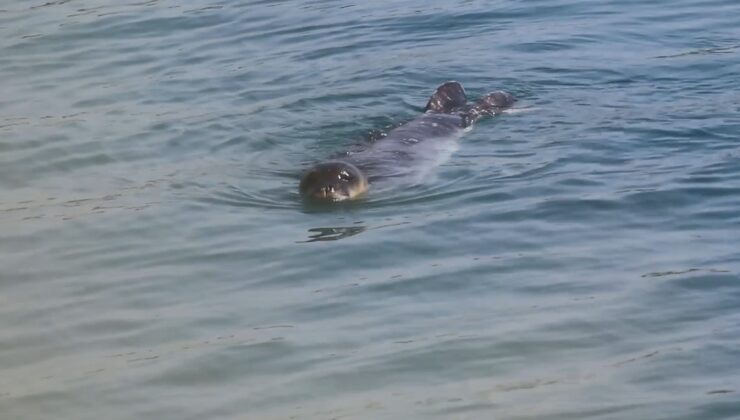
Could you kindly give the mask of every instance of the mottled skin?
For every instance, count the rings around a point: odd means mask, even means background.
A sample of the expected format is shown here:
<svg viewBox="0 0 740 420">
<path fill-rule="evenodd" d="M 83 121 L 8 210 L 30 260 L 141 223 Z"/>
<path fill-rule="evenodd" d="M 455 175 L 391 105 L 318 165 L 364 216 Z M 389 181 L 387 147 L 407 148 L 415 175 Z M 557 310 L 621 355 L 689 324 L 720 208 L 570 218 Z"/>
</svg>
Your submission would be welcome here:
<svg viewBox="0 0 740 420">
<path fill-rule="evenodd" d="M 425 113 L 409 122 L 396 128 L 364 150 L 349 154 L 341 159 L 320 163 L 306 172 L 301 181 L 299 191 L 304 198 L 320 201 L 340 201 L 358 198 L 369 189 L 369 181 L 381 177 L 390 177 L 403 175 L 420 162 L 433 161 L 447 143 L 441 139 L 456 139 L 470 126 L 481 117 L 494 115 L 513 105 L 515 100 L 509 93 L 498 91 L 487 95 L 476 103 L 468 104 L 463 87 L 457 82 L 451 81 L 439 86 L 425 107 Z"/>
</svg>

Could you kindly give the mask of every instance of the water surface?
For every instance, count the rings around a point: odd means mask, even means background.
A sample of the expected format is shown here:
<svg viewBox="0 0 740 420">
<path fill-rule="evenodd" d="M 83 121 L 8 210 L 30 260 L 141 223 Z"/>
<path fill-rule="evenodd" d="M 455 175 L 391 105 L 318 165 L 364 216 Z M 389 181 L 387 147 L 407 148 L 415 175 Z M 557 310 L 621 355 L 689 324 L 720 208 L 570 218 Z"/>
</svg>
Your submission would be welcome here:
<svg viewBox="0 0 740 420">
<path fill-rule="evenodd" d="M 485 419 L 740 419 L 740 158 L 737 144 L 740 131 L 740 24 L 735 1 L 399 1 L 354 3 L 337 1 L 35 1 L 7 0 L 0 10 L 0 413 L 7 419 Z M 473 99 L 495 89 L 507 89 L 531 110 L 480 122 L 462 141 L 456 153 L 416 186 L 376 191 L 360 203 L 318 211 L 302 206 L 295 191 L 302 168 L 417 115 L 436 86 L 450 78 L 462 82 Z"/>
</svg>

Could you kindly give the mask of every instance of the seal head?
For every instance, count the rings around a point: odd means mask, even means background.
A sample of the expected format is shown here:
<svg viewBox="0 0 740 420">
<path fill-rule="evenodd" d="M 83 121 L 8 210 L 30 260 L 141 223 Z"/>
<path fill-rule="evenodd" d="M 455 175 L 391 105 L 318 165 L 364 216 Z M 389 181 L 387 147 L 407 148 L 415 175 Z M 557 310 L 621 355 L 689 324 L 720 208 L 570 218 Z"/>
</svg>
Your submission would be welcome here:
<svg viewBox="0 0 740 420">
<path fill-rule="evenodd" d="M 299 186 L 299 191 L 304 198 L 321 201 L 340 201 L 357 198 L 367 190 L 368 184 L 366 177 L 359 169 L 350 163 L 339 161 L 329 161 L 317 165 L 310 169 L 303 177 Z"/>
</svg>

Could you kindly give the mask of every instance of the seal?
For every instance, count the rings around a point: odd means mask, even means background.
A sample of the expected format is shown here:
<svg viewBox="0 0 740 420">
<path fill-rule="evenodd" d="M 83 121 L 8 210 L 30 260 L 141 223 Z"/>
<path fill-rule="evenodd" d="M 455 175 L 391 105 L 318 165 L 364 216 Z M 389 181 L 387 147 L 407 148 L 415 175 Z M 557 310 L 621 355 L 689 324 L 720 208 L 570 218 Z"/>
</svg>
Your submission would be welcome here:
<svg viewBox="0 0 740 420">
<path fill-rule="evenodd" d="M 332 160 L 315 165 L 304 174 L 300 182 L 299 191 L 303 198 L 314 201 L 341 201 L 355 199 L 362 196 L 368 189 L 374 180 L 385 177 L 403 177 L 415 172 L 424 174 L 424 168 L 435 166 L 454 149 L 463 133 L 482 117 L 495 115 L 512 106 L 516 99 L 510 94 L 503 91 L 497 91 L 490 93 L 475 103 L 469 104 L 462 84 L 451 80 L 439 86 L 429 100 L 422 115 L 390 131 L 386 135 L 360 151 L 346 154 L 340 159 Z"/>
</svg>

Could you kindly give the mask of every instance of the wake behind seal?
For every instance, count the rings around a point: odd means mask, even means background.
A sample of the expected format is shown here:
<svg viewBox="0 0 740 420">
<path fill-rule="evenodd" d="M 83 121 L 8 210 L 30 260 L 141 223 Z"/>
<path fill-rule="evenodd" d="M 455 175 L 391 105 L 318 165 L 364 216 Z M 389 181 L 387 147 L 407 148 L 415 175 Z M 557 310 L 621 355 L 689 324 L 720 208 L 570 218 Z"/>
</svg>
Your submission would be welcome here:
<svg viewBox="0 0 740 420">
<path fill-rule="evenodd" d="M 392 130 L 384 137 L 358 152 L 347 155 L 340 160 L 331 160 L 315 165 L 304 174 L 299 185 L 299 192 L 303 198 L 311 201 L 328 202 L 351 200 L 362 196 L 369 188 L 373 180 L 385 177 L 400 176 L 412 172 L 415 166 L 429 166 L 430 163 L 439 162 L 442 155 L 458 142 L 464 131 L 482 117 L 495 115 L 512 106 L 515 100 L 511 94 L 501 91 L 490 93 L 477 102 L 469 104 L 461 83 L 450 81 L 438 87 L 427 103 L 424 114 Z"/>
</svg>

